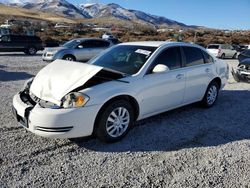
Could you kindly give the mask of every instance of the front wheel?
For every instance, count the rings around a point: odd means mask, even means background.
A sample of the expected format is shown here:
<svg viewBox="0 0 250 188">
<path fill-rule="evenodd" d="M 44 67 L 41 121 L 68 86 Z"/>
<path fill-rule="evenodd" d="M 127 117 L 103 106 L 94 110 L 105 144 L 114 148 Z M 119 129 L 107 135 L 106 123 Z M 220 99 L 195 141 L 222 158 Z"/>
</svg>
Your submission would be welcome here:
<svg viewBox="0 0 250 188">
<path fill-rule="evenodd" d="M 215 103 L 218 97 L 219 89 L 219 85 L 214 81 L 210 83 L 203 98 L 201 102 L 203 106 L 208 108 L 213 106 Z"/>
<path fill-rule="evenodd" d="M 125 100 L 119 100 L 111 103 L 102 110 L 99 114 L 96 125 L 95 130 L 96 135 L 101 141 L 109 143 L 115 142 L 120 140 L 127 134 L 133 123 L 134 119 L 134 112 L 133 108 L 131 104 Z"/>
<path fill-rule="evenodd" d="M 76 61 L 76 58 L 74 56 L 70 55 L 67 55 L 63 57 L 63 60 L 72 61 Z"/>
</svg>

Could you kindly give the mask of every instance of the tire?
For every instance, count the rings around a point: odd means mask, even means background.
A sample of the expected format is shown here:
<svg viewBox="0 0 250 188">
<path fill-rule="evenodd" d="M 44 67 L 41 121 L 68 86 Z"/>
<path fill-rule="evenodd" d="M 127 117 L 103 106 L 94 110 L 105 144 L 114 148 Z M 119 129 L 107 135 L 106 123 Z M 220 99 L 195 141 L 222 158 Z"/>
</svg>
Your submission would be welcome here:
<svg viewBox="0 0 250 188">
<path fill-rule="evenodd" d="M 26 54 L 31 55 L 35 55 L 37 53 L 37 49 L 35 47 L 31 46 L 30 47 L 29 46 L 25 52 Z"/>
<path fill-rule="evenodd" d="M 76 61 L 76 58 L 72 55 L 65 55 L 63 58 L 63 60 L 72 61 Z"/>
<path fill-rule="evenodd" d="M 116 142 L 122 139 L 129 131 L 134 121 L 134 110 L 132 106 L 128 101 L 124 100 L 116 100 L 104 107 L 105 108 L 99 112 L 97 119 L 95 129 L 95 134 L 99 140 L 103 142 L 110 143 Z"/>
<path fill-rule="evenodd" d="M 221 56 L 221 59 L 225 59 L 225 55 L 224 52 Z"/>
<path fill-rule="evenodd" d="M 201 103 L 203 107 L 209 108 L 213 106 L 217 100 L 219 92 L 219 86 L 217 82 L 214 81 L 210 83 L 202 100 Z"/>
<path fill-rule="evenodd" d="M 237 54 L 236 52 L 232 58 L 233 59 L 237 59 Z"/>
</svg>

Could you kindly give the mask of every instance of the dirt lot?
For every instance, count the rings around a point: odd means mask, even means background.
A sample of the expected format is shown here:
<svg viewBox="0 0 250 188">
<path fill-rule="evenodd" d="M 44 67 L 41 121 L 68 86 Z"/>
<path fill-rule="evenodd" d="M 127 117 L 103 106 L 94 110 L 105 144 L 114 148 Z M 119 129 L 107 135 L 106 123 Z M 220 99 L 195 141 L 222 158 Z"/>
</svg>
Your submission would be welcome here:
<svg viewBox="0 0 250 188">
<path fill-rule="evenodd" d="M 228 84 L 221 93 L 217 103 L 212 109 L 203 109 L 194 104 L 138 122 L 136 127 L 132 130 L 125 139 L 118 143 L 109 145 L 103 144 L 95 139 L 79 139 L 75 141 L 48 139 L 33 135 L 17 125 L 11 114 L 12 96 L 20 90 L 26 79 L 30 78 L 46 65 L 41 59 L 40 55 L 31 57 L 20 54 L 5 54 L 1 53 L 0 59 L 0 187 L 112 187 L 239 187 L 250 188 L 250 84 L 236 83 L 231 77 Z M 236 60 L 226 60 L 231 67 L 238 65 Z"/>
</svg>

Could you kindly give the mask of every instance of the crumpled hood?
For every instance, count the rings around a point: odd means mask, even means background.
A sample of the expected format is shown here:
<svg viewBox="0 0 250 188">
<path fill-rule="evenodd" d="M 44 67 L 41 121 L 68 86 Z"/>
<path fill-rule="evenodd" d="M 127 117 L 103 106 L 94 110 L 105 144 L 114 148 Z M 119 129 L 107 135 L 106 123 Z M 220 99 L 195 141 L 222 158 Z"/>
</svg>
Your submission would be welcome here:
<svg viewBox="0 0 250 188">
<path fill-rule="evenodd" d="M 104 68 L 102 67 L 84 63 L 72 62 L 61 60 L 56 60 L 42 69 L 36 76 L 33 81 L 30 88 L 30 92 L 39 98 L 43 100 L 51 102 L 55 104 L 60 105 L 62 98 L 67 94 L 73 90 L 83 85 L 96 74 Z"/>
</svg>

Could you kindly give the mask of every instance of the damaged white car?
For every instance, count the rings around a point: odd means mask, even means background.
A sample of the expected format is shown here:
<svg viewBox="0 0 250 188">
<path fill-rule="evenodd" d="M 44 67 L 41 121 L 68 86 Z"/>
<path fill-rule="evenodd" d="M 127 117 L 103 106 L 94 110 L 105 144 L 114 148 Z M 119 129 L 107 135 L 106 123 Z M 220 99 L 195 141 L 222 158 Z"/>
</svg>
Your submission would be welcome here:
<svg viewBox="0 0 250 188">
<path fill-rule="evenodd" d="M 204 48 L 195 45 L 183 43 L 155 42 L 138 42 L 134 43 L 127 43 L 118 45 L 109 49 L 87 63 L 69 62 L 62 60 L 57 60 L 45 67 L 37 74 L 35 78 L 28 81 L 20 92 L 14 96 L 13 103 L 13 112 L 18 122 L 28 130 L 38 135 L 47 137 L 60 138 L 71 138 L 88 136 L 94 134 L 101 140 L 107 142 L 114 142 L 119 140 L 125 136 L 135 121 L 142 119 L 185 105 L 199 101 L 206 107 L 211 107 L 216 101 L 220 89 L 224 87 L 228 78 L 228 68 L 227 64 L 209 55 Z"/>
</svg>

